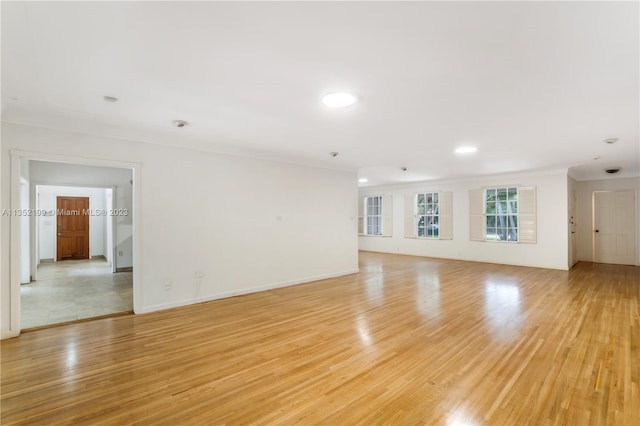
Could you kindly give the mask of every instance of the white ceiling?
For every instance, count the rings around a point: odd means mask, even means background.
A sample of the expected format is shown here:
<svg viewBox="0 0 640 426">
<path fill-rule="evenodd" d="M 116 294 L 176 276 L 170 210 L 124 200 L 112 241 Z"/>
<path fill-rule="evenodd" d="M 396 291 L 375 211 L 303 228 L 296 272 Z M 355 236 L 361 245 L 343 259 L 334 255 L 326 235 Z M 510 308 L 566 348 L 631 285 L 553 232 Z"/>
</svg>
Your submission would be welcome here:
<svg viewBox="0 0 640 426">
<path fill-rule="evenodd" d="M 285 2 L 281 3 L 209 2 L 2 2 L 2 120 L 324 167 L 356 170 L 372 185 L 432 179 L 454 179 L 489 174 L 569 168 L 576 179 L 605 178 L 605 167 L 623 166 L 621 177 L 640 174 L 639 109 L 639 2 Z M 358 96 L 359 102 L 345 109 L 330 110 L 319 101 L 323 94 L 345 90 Z M 475 145 L 479 152 L 465 157 L 455 156 L 453 148 L 465 144 Z M 192 125 L 181 130 L 171 126 L 174 119 L 184 119 Z M 104 95 L 119 97 L 117 104 L 104 102 Z M 608 146 L 603 139 L 617 137 L 619 142 Z M 329 156 L 331 150 L 341 153 L 336 159 Z"/>
</svg>

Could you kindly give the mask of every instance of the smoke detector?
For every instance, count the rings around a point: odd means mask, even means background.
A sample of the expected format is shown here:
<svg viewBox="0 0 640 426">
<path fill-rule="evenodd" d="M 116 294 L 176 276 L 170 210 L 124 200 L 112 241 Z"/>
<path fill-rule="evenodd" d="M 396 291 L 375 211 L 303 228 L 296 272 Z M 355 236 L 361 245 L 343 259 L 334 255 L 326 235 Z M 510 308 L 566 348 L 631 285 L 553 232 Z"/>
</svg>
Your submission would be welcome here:
<svg viewBox="0 0 640 426">
<path fill-rule="evenodd" d="M 620 172 L 621 168 L 619 167 L 613 167 L 615 168 L 605 169 L 606 173 L 611 174 L 615 174 L 619 172 Z"/>
<path fill-rule="evenodd" d="M 171 122 L 175 127 L 179 128 L 183 128 L 187 126 L 189 123 L 183 120 L 175 120 Z"/>
</svg>

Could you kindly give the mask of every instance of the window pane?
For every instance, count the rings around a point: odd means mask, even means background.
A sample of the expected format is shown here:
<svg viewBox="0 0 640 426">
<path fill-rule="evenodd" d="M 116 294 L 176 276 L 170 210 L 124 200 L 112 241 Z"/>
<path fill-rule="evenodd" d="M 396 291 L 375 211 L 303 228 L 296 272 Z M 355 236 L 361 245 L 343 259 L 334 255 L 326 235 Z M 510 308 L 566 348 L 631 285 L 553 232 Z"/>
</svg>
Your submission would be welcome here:
<svg viewBox="0 0 640 426">
<path fill-rule="evenodd" d="M 419 216 L 418 222 L 418 226 L 420 227 L 424 227 L 425 225 L 425 216 Z"/>
<path fill-rule="evenodd" d="M 422 205 L 418 205 L 418 215 L 423 215 L 425 212 L 425 206 L 423 203 Z"/>
<path fill-rule="evenodd" d="M 507 202 L 505 201 L 497 203 L 496 202 L 497 208 L 497 212 L 499 213 L 506 214 L 507 212 Z"/>
<path fill-rule="evenodd" d="M 489 200 L 486 204 L 486 213 L 489 214 L 495 214 L 496 212 L 496 203 L 494 202 L 489 202 Z"/>
<path fill-rule="evenodd" d="M 517 216 L 513 215 L 507 217 L 508 219 L 508 227 L 513 228 L 517 228 Z"/>
<path fill-rule="evenodd" d="M 418 237 L 425 237 L 425 228 L 423 226 L 419 226 L 418 229 Z"/>
<path fill-rule="evenodd" d="M 433 201 L 434 203 L 438 203 L 439 202 L 438 199 L 438 193 L 433 193 Z"/>
<path fill-rule="evenodd" d="M 424 194 L 418 194 L 417 198 L 417 202 L 418 206 L 423 205 L 425 201 L 424 198 Z"/>
<path fill-rule="evenodd" d="M 518 241 L 517 230 L 518 229 L 510 229 L 509 231 L 508 240 L 511 241 Z"/>
<path fill-rule="evenodd" d="M 511 200 L 517 200 L 517 188 L 509 188 L 508 191 L 508 199 Z"/>
<path fill-rule="evenodd" d="M 431 193 L 427 193 L 429 194 L 425 194 L 425 199 L 426 203 L 431 203 L 433 202 L 433 198 Z"/>
<path fill-rule="evenodd" d="M 426 208 L 427 206 L 426 213 L 429 214 L 433 214 L 433 204 L 427 204 Z"/>
<path fill-rule="evenodd" d="M 506 241 L 507 239 L 507 232 L 506 228 L 496 228 L 496 232 L 498 236 L 498 239 L 502 241 Z"/>
<path fill-rule="evenodd" d="M 507 212 L 510 213 L 517 213 L 517 201 L 515 200 L 510 200 L 512 201 L 508 201 L 507 208 L 508 209 Z"/>
<path fill-rule="evenodd" d="M 498 201 L 506 201 L 507 199 L 507 189 L 505 188 L 501 188 L 497 189 L 497 195 Z"/>
<path fill-rule="evenodd" d="M 500 215 L 496 216 L 496 226 L 499 227 L 506 227 L 507 225 L 507 216 L 505 215 Z"/>
<path fill-rule="evenodd" d="M 495 201 L 496 199 L 496 190 L 494 189 L 489 189 L 491 190 L 486 190 L 486 201 Z"/>
<path fill-rule="evenodd" d="M 496 220 L 495 216 L 487 216 L 486 219 L 486 226 L 487 228 L 491 228 L 496 226 Z"/>
<path fill-rule="evenodd" d="M 496 228 L 487 228 L 486 231 L 486 237 L 485 235 L 486 240 L 498 240 L 498 237 L 496 233 Z"/>
</svg>

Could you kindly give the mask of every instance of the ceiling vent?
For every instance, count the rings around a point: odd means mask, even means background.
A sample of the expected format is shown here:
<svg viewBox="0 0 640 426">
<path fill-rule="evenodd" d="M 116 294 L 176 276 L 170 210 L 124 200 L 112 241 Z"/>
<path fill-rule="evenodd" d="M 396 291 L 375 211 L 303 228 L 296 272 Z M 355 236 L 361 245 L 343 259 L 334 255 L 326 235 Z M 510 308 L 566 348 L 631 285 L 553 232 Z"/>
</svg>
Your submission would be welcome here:
<svg viewBox="0 0 640 426">
<path fill-rule="evenodd" d="M 614 167 L 616 168 L 605 169 L 606 173 L 611 174 L 615 174 L 619 172 L 620 172 L 621 168 L 619 167 Z"/>
</svg>

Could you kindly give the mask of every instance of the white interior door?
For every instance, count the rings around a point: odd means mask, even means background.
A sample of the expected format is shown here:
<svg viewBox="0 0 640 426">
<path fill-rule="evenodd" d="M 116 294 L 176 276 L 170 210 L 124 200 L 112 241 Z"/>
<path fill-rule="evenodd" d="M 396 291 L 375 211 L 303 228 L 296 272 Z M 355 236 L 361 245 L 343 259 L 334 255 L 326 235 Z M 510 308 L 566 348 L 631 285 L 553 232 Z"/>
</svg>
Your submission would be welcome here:
<svg viewBox="0 0 640 426">
<path fill-rule="evenodd" d="M 595 262 L 633 265 L 635 261 L 635 237 L 636 233 L 635 226 L 635 191 L 599 191 L 593 193 L 593 257 Z"/>
</svg>

